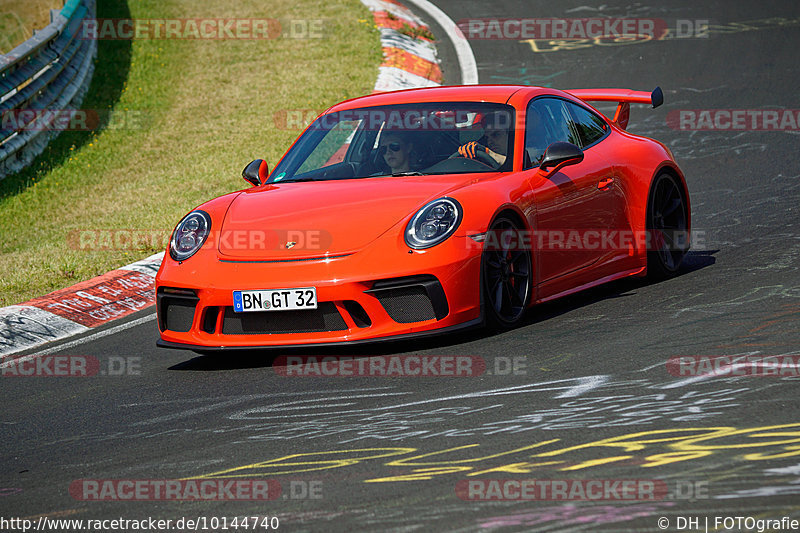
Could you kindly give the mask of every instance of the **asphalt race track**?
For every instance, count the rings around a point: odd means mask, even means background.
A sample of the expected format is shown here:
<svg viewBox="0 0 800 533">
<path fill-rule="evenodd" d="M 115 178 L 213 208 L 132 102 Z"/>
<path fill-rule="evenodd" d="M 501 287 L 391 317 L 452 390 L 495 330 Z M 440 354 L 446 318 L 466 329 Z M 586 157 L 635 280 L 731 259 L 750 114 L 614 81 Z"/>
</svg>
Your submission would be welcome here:
<svg viewBox="0 0 800 533">
<path fill-rule="evenodd" d="M 562 88 L 625 87 L 641 90 L 663 87 L 666 104 L 656 110 L 634 105 L 629 130 L 659 139 L 670 147 L 686 174 L 690 191 L 695 244 L 680 277 L 656 284 L 635 280 L 618 282 L 534 309 L 523 327 L 495 336 L 478 330 L 431 341 L 301 353 L 362 356 L 403 354 L 480 357 L 488 371 L 472 377 L 287 377 L 271 356 L 257 353 L 212 356 L 155 348 L 157 333 L 153 307 L 124 321 L 135 324 L 106 335 L 95 329 L 87 340 L 46 348 L 55 354 L 96 357 L 105 374 L 87 378 L 1 378 L 0 516 L 86 519 L 278 516 L 281 530 L 296 531 L 472 531 L 485 528 L 533 531 L 704 531 L 705 519 L 713 532 L 715 517 L 800 518 L 800 430 L 797 367 L 781 376 L 676 376 L 666 361 L 675 356 L 756 356 L 800 354 L 800 169 L 797 164 L 800 128 L 789 131 L 687 131 L 666 120 L 688 110 L 798 110 L 800 5 L 793 2 L 654 2 L 650 5 L 609 0 L 602 9 L 574 1 L 550 2 L 437 0 L 436 4 L 454 20 L 488 17 L 580 18 L 601 16 L 663 19 L 671 28 L 681 21 L 708 20 L 716 29 L 703 36 L 655 40 L 562 42 L 472 39 L 481 83 L 522 83 Z M 223 477 L 279 480 L 283 492 L 273 501 L 89 501 L 69 492 L 75 480 L 167 480 Z M 654 499 L 628 499 L 611 492 L 598 499 L 499 501 L 488 480 L 649 480 L 667 491 Z M 440 51 L 449 83 L 459 83 L 453 51 L 442 41 Z M 460 498 L 456 488 L 475 480 L 484 482 L 475 500 Z"/>
</svg>

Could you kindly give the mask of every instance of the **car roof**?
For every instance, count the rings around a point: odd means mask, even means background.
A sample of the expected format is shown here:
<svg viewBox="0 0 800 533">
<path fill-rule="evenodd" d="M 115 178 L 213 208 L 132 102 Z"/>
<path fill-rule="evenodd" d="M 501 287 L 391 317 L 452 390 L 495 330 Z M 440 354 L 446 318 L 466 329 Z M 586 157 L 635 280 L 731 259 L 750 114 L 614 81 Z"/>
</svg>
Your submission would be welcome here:
<svg viewBox="0 0 800 533">
<path fill-rule="evenodd" d="M 529 91 L 532 96 L 537 93 L 552 93 L 557 91 L 540 87 L 521 85 L 467 85 L 465 86 L 442 86 L 377 93 L 344 101 L 331 107 L 327 112 L 332 112 L 364 107 L 413 103 L 440 102 L 477 102 L 506 103 L 516 93 L 521 90 Z"/>
</svg>

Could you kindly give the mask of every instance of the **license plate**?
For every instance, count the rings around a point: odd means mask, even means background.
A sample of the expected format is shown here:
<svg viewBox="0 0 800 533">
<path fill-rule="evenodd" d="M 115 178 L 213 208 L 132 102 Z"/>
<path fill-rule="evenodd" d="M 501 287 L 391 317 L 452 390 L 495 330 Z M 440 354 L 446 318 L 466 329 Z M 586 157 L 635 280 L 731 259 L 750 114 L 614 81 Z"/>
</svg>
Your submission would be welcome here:
<svg viewBox="0 0 800 533">
<path fill-rule="evenodd" d="M 277 289 L 265 290 L 249 290 L 233 291 L 234 312 L 275 311 L 317 309 L 316 287 L 311 287 L 298 288 Z"/>
</svg>

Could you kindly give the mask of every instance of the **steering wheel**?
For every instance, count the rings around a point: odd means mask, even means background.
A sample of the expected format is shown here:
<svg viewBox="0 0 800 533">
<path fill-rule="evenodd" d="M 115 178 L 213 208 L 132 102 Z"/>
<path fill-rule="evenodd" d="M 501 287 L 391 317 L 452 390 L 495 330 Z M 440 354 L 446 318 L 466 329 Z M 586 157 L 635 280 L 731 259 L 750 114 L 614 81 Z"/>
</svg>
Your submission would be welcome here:
<svg viewBox="0 0 800 533">
<path fill-rule="evenodd" d="M 464 158 L 475 160 L 480 163 L 484 164 L 495 170 L 500 168 L 501 164 L 493 158 L 486 152 L 482 150 L 475 150 L 475 158 Z M 448 159 L 459 157 L 464 157 L 458 152 L 454 152 Z"/>
</svg>

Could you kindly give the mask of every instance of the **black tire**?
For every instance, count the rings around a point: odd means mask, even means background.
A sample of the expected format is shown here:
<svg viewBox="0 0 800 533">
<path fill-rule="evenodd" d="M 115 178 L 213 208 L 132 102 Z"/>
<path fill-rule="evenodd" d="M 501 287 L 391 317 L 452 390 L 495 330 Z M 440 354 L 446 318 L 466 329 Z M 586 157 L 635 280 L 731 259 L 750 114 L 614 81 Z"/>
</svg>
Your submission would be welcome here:
<svg viewBox="0 0 800 533">
<path fill-rule="evenodd" d="M 685 191 L 680 181 L 669 172 L 662 172 L 653 181 L 648 200 L 646 225 L 648 234 L 647 273 L 650 280 L 660 280 L 675 276 L 678 272 L 689 247 L 688 205 Z"/>
<path fill-rule="evenodd" d="M 528 241 L 521 238 L 522 228 L 513 220 L 502 215 L 493 222 L 487 235 L 482 256 L 481 273 L 481 287 L 486 325 L 492 329 L 501 330 L 514 328 L 522 322 L 532 294 L 532 264 L 530 250 L 522 244 Z"/>
</svg>

